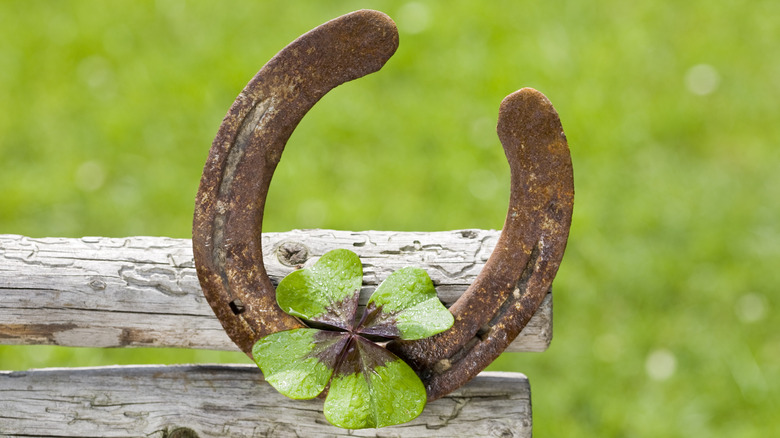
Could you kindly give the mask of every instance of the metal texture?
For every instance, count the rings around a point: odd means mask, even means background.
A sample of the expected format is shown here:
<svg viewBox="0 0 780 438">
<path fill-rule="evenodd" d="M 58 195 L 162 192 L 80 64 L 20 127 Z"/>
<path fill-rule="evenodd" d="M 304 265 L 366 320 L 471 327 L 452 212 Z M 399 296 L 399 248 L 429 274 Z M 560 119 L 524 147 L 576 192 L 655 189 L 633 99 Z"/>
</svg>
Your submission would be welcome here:
<svg viewBox="0 0 780 438">
<path fill-rule="evenodd" d="M 500 107 L 497 131 L 510 166 L 511 188 L 509 207 L 501 235 L 493 252 L 475 281 L 450 309 L 455 317 L 455 324 L 451 329 L 434 337 L 417 341 L 391 343 L 388 347 L 420 373 L 430 397 L 436 398 L 460 387 L 488 365 L 514 340 L 536 311 L 550 287 L 560 264 L 567 242 L 573 206 L 573 177 L 570 154 L 558 115 L 547 98 L 536 90 L 524 88 L 506 97 Z"/>
<path fill-rule="evenodd" d="M 326 92 L 340 84 L 379 70 L 398 47 L 398 33 L 391 19 L 378 11 L 362 10 L 348 14 L 317 27 L 286 47 L 264 66 L 240 94 L 226 116 L 212 145 L 197 195 L 193 231 L 193 247 L 198 275 L 206 297 L 231 339 L 248 355 L 255 341 L 273 332 L 303 327 L 297 319 L 282 312 L 276 302 L 274 288 L 266 273 L 262 258 L 261 235 L 262 218 L 270 181 L 286 142 L 303 116 Z M 512 186 L 508 214 L 498 245 L 475 282 L 450 309 L 456 318 L 454 328 L 432 338 L 416 341 L 398 341 L 387 345 L 414 368 L 426 384 L 429 400 L 437 399 L 462 385 L 493 361 L 519 333 L 539 306 L 550 286 L 562 259 L 568 236 L 573 203 L 573 180 L 570 156 L 559 118 L 549 101 L 538 91 L 526 88 L 509 95 L 501 104 L 497 131 L 510 165 Z M 301 249 L 290 249 L 288 257 Z"/>
<path fill-rule="evenodd" d="M 193 248 L 199 279 L 206 297 L 229 336 L 245 353 L 250 354 L 253 343 L 263 336 L 279 331 L 303 327 L 297 319 L 284 313 L 276 303 L 275 290 L 265 270 L 262 258 L 261 235 L 262 218 L 269 185 L 286 143 L 296 126 L 313 105 L 331 89 L 345 82 L 379 70 L 395 51 L 398 43 L 397 31 L 390 17 L 375 11 L 357 11 L 319 26 L 288 45 L 264 66 L 239 95 L 226 116 L 212 145 L 203 173 L 196 201 L 193 231 Z"/>
</svg>

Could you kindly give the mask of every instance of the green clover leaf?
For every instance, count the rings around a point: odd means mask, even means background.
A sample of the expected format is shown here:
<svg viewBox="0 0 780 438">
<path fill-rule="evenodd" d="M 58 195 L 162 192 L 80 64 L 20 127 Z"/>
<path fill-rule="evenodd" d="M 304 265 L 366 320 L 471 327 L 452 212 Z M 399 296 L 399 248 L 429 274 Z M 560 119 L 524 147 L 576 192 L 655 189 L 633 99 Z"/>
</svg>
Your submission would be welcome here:
<svg viewBox="0 0 780 438">
<path fill-rule="evenodd" d="M 331 382 L 329 391 L 324 407 L 324 413 L 328 421 L 340 427 L 354 429 L 373 427 L 381 427 L 403 423 L 414 419 L 422 412 L 427 400 L 426 390 L 421 380 L 405 362 L 387 350 L 360 336 L 355 336 L 345 351 L 345 358 L 339 366 Z"/>
<path fill-rule="evenodd" d="M 370 334 L 407 340 L 414 340 L 429 337 L 448 329 L 453 325 L 454 320 L 452 315 L 440 302 L 433 284 L 426 271 L 418 268 L 407 267 L 392 273 L 374 292 L 368 302 L 361 325 L 361 333 Z"/>
<path fill-rule="evenodd" d="M 258 340 L 253 347 L 253 357 L 269 383 L 281 393 L 295 399 L 308 399 L 316 397 L 328 387 L 324 410 L 327 420 L 336 426 L 352 429 L 389 426 L 410 421 L 421 413 L 427 400 L 424 385 L 409 365 L 389 351 L 368 339 L 422 339 L 450 329 L 454 318 L 438 299 L 431 280 L 423 269 L 404 268 L 390 275 L 374 292 L 360 321 L 355 318 L 362 279 L 362 266 L 356 254 L 347 250 L 333 250 L 322 256 L 313 267 L 293 272 L 283 279 L 277 288 L 277 302 L 284 311 L 310 324 L 318 324 L 326 329 L 304 328 L 275 333 Z"/>
<path fill-rule="evenodd" d="M 287 313 L 308 321 L 328 324 L 346 330 L 353 325 L 362 281 L 362 265 L 357 255 L 350 250 L 339 249 L 326 252 L 313 267 L 292 272 L 281 281 L 276 290 L 277 303 Z"/>
<path fill-rule="evenodd" d="M 323 391 L 330 380 L 336 366 L 338 357 L 332 353 L 342 350 L 348 340 L 337 333 L 309 328 L 302 328 L 274 333 L 260 339 L 253 347 L 253 357 L 263 371 L 266 380 L 281 393 L 293 399 L 312 399 Z"/>
</svg>

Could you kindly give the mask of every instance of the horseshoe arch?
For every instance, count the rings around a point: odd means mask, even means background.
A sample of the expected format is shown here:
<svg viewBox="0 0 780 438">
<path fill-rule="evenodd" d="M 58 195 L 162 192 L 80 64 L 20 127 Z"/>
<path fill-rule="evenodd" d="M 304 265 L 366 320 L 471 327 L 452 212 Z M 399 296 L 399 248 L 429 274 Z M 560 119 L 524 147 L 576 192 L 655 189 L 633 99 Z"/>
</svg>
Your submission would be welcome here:
<svg viewBox="0 0 780 438">
<path fill-rule="evenodd" d="M 276 303 L 275 290 L 262 263 L 261 226 L 269 185 L 288 138 L 309 109 L 330 90 L 343 83 L 379 70 L 398 48 L 398 35 L 394 22 L 382 12 L 362 10 L 336 18 L 308 32 L 284 48 L 263 67 L 238 96 L 225 117 L 210 150 L 197 194 L 193 228 L 193 248 L 199 279 L 206 298 L 231 339 L 249 356 L 255 340 L 274 332 L 304 327 L 297 319 L 283 312 Z M 558 115 L 547 98 L 537 91 L 526 87 L 506 97 L 500 107 L 497 131 L 511 169 L 511 190 L 508 213 L 497 246 L 474 283 L 450 309 L 456 319 L 453 328 L 431 338 L 415 341 L 393 341 L 387 347 L 410 364 L 421 376 L 431 400 L 437 399 L 466 383 L 495 359 L 522 330 L 548 291 L 562 259 L 568 237 L 574 196 L 571 157 Z"/>
</svg>

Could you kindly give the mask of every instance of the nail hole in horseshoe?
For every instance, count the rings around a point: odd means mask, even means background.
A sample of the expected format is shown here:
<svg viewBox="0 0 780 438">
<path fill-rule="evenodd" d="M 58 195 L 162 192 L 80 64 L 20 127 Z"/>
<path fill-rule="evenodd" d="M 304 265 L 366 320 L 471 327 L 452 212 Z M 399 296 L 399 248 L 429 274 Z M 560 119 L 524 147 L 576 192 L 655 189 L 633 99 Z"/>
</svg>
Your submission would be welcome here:
<svg viewBox="0 0 780 438">
<path fill-rule="evenodd" d="M 232 312 L 236 315 L 243 313 L 246 309 L 243 303 L 240 299 L 235 299 L 229 303 L 229 306 Z"/>
</svg>

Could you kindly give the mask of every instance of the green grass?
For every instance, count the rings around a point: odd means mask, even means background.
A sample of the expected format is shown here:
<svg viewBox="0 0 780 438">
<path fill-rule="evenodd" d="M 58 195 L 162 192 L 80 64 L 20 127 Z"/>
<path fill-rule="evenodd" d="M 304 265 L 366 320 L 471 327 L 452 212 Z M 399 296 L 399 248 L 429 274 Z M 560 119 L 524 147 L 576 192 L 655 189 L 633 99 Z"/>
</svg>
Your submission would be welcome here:
<svg viewBox="0 0 780 438">
<path fill-rule="evenodd" d="M 349 229 L 435 230 L 501 227 L 508 197 L 508 167 L 494 132 L 498 104 L 505 95 L 527 85 L 543 91 L 558 109 L 572 149 L 577 194 L 571 238 L 555 287 L 555 340 L 545 354 L 504 354 L 491 368 L 529 374 L 533 389 L 535 432 L 542 437 L 765 437 L 780 429 L 780 318 L 776 310 L 780 304 L 780 147 L 780 55 L 780 4 L 777 0 L 657 2 L 436 2 L 346 1 L 334 2 L 28 1 L 0 2 L 0 232 L 34 236 L 145 235 L 189 237 L 194 196 L 210 143 L 230 103 L 259 67 L 292 39 L 330 18 L 363 7 L 381 9 L 396 19 L 401 32 L 401 48 L 381 72 L 334 90 L 313 109 L 293 135 L 273 182 L 264 227 L 268 232 L 310 227 Z M 0 369 L 128 363 L 160 363 L 249 360 L 239 354 L 166 350 L 109 350 L 0 346 Z"/>
</svg>

